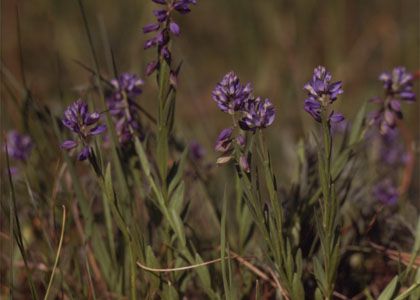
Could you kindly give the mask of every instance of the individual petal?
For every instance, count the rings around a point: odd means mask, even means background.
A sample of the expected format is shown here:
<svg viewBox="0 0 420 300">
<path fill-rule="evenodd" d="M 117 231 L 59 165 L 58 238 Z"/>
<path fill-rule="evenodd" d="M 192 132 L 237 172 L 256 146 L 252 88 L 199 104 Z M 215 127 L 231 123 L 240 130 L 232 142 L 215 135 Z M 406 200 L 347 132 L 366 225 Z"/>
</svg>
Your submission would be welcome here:
<svg viewBox="0 0 420 300">
<path fill-rule="evenodd" d="M 190 12 L 191 11 L 188 5 L 180 1 L 174 4 L 175 11 L 176 9 L 179 13 L 183 14 L 186 14 Z"/>
<path fill-rule="evenodd" d="M 61 148 L 67 150 L 73 149 L 73 148 L 77 147 L 78 143 L 76 141 L 70 140 L 66 140 L 61 144 Z"/>
<path fill-rule="evenodd" d="M 144 49 L 148 49 L 157 45 L 157 40 L 154 36 L 154 38 L 152 38 L 146 41 L 144 45 Z"/>
<path fill-rule="evenodd" d="M 344 116 L 340 113 L 333 112 L 330 116 L 330 121 L 334 123 L 338 123 L 344 121 Z"/>
<path fill-rule="evenodd" d="M 170 22 L 169 26 L 170 30 L 173 34 L 178 36 L 180 33 L 180 28 L 178 24 L 174 22 Z"/>
<path fill-rule="evenodd" d="M 234 156 L 221 156 L 223 157 L 219 157 L 216 161 L 217 164 L 224 164 L 229 162 L 233 157 Z"/>
<path fill-rule="evenodd" d="M 99 125 L 90 130 L 89 134 L 92 135 L 97 135 L 103 133 L 106 129 L 106 125 Z"/>
<path fill-rule="evenodd" d="M 168 47 L 166 46 L 164 46 L 161 50 L 161 54 L 162 56 L 169 65 L 171 61 L 171 54 Z"/>
<path fill-rule="evenodd" d="M 223 129 L 222 131 L 216 139 L 215 150 L 219 152 L 225 152 L 229 150 L 230 150 L 231 142 L 231 137 L 233 130 L 233 128 L 225 128 L 227 129 Z"/>
<path fill-rule="evenodd" d="M 95 123 L 99 120 L 100 116 L 100 114 L 96 112 L 92 113 L 90 115 L 86 115 L 86 117 L 84 121 L 85 125 L 91 125 Z"/>
<path fill-rule="evenodd" d="M 146 69 L 146 75 L 149 76 L 159 67 L 159 65 L 158 61 L 153 61 L 149 63 L 148 62 Z"/>
<path fill-rule="evenodd" d="M 242 148 L 244 148 L 246 144 L 246 137 L 243 135 L 239 135 L 236 137 L 236 141 L 238 145 Z"/>
<path fill-rule="evenodd" d="M 405 91 L 400 93 L 400 97 L 404 100 L 408 101 L 412 102 L 410 101 L 414 101 L 416 100 L 416 96 L 414 92 L 409 91 Z"/>
<path fill-rule="evenodd" d="M 156 31 L 160 28 L 160 24 L 158 23 L 151 23 L 153 24 L 148 24 L 143 27 L 143 33 L 148 33 Z"/>
<path fill-rule="evenodd" d="M 81 151 L 78 156 L 78 160 L 81 161 L 86 160 L 90 155 L 90 148 L 87 146 L 85 146 Z"/>
<path fill-rule="evenodd" d="M 395 125 L 395 114 L 391 111 L 387 109 L 386 111 L 385 109 L 384 115 L 384 119 L 389 126 L 392 127 Z"/>
<path fill-rule="evenodd" d="M 389 105 L 392 110 L 396 112 L 401 112 L 401 105 L 399 101 L 394 99 L 390 101 Z"/>
<path fill-rule="evenodd" d="M 250 168 L 248 160 L 249 159 L 245 156 L 247 155 L 242 155 L 239 160 L 239 164 L 241 168 L 244 172 L 248 173 L 250 172 Z"/>
<path fill-rule="evenodd" d="M 164 9 L 157 9 L 159 10 L 154 10 L 153 13 L 157 19 L 158 21 L 158 22 L 162 23 L 165 22 L 168 16 L 168 12 Z"/>
</svg>

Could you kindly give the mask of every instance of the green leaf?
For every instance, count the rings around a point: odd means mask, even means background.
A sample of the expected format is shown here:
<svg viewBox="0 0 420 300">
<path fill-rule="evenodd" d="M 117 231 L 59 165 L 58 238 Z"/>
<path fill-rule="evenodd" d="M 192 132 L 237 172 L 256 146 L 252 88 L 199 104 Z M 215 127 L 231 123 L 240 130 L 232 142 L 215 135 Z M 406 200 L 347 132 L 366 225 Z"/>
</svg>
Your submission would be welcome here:
<svg viewBox="0 0 420 300">
<path fill-rule="evenodd" d="M 296 268 L 296 272 L 299 278 L 303 277 L 302 276 L 303 265 L 302 260 L 302 252 L 300 248 L 297 251 L 295 261 Z"/>
<path fill-rule="evenodd" d="M 179 184 L 171 198 L 170 202 L 169 203 L 169 209 L 173 209 L 178 215 L 180 215 L 183 207 L 184 194 L 185 190 L 185 186 L 184 182 L 181 182 L 181 184 Z"/>
<path fill-rule="evenodd" d="M 212 291 L 211 283 L 211 279 L 209 271 L 207 267 L 208 266 L 203 266 L 195 268 L 195 270 L 198 276 L 202 286 L 207 295 L 212 299 L 216 299 L 217 297 L 213 290 Z M 204 262 L 198 253 L 196 253 L 195 256 L 195 260 L 197 264 L 202 263 Z"/>
<path fill-rule="evenodd" d="M 227 245 L 226 232 L 226 220 L 227 208 L 227 204 L 226 187 L 225 189 L 223 199 L 223 203 L 221 221 L 221 263 L 222 271 L 223 285 L 226 299 L 229 300 L 231 299 L 231 296 L 230 285 L 228 281 L 228 277 L 225 258 L 226 260 L 226 249 Z"/>
<path fill-rule="evenodd" d="M 398 276 L 399 275 L 395 276 L 385 288 L 379 296 L 377 300 L 391 300 L 397 291 L 396 290 L 398 282 Z"/>
<path fill-rule="evenodd" d="M 146 265 L 149 267 L 156 268 L 160 268 L 159 262 L 158 261 L 154 254 L 152 249 L 150 245 L 149 244 L 146 248 Z M 150 291 L 154 291 L 158 289 L 160 284 L 160 279 L 157 275 L 152 273 L 147 273 L 149 274 L 150 286 Z"/>
<path fill-rule="evenodd" d="M 299 274 L 295 273 L 294 272 L 292 286 L 293 299 L 305 299 L 305 294 L 302 282 L 301 281 Z"/>
<path fill-rule="evenodd" d="M 103 189 L 110 207 L 116 223 L 118 227 L 122 232 L 126 238 L 129 238 L 129 235 L 126 224 L 123 217 L 118 209 L 116 205 L 115 196 L 113 187 L 113 183 L 111 173 L 111 167 L 109 163 L 108 164 L 105 173 L 105 178 L 103 183 L 102 189 Z"/>
<path fill-rule="evenodd" d="M 318 286 L 322 291 L 324 293 L 326 290 L 326 286 L 327 282 L 324 270 L 321 263 L 317 257 L 314 257 L 313 261 L 314 273 L 316 280 L 317 280 Z"/>
<path fill-rule="evenodd" d="M 172 285 L 169 281 L 167 285 L 164 285 L 162 293 L 162 299 L 174 300 L 178 300 L 179 298 L 179 296 L 176 290 L 173 285 Z"/>
<path fill-rule="evenodd" d="M 318 300 L 323 300 L 322 293 L 320 289 L 318 287 L 315 292 L 315 299 Z"/>
<path fill-rule="evenodd" d="M 168 194 L 171 195 L 174 190 L 175 190 L 180 183 L 182 179 L 185 167 L 185 164 L 187 160 L 188 154 L 188 147 L 186 147 L 183 152 L 179 161 L 176 174 L 175 175 L 169 183 Z"/>
<path fill-rule="evenodd" d="M 365 117 L 367 106 L 367 102 L 365 102 L 360 109 L 357 114 L 355 118 L 353 123 L 352 128 L 349 139 L 349 145 L 352 145 L 358 142 L 363 138 L 361 134 L 362 132 L 362 128 Z"/>
<path fill-rule="evenodd" d="M 185 247 L 186 245 L 186 240 L 185 236 L 184 227 L 182 221 L 177 213 L 174 209 L 171 209 L 170 212 L 170 217 L 172 221 L 172 226 L 182 246 Z"/>
</svg>

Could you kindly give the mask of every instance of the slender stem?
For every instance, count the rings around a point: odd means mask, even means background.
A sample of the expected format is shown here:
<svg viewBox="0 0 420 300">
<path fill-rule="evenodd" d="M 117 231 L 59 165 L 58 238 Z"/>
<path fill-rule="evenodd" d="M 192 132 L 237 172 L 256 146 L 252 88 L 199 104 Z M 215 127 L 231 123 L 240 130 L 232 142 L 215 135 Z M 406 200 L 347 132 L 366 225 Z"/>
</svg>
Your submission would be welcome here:
<svg viewBox="0 0 420 300">
<path fill-rule="evenodd" d="M 60 255 L 63 241 L 65 228 L 66 216 L 66 209 L 64 205 L 62 205 L 63 210 L 62 223 L 62 227 L 61 231 L 59 244 L 55 260 L 51 275 L 46 292 L 44 299 L 45 300 L 47 300 L 49 295 L 50 289 L 53 282 L 54 276 L 58 263 L 58 262 Z"/>
<path fill-rule="evenodd" d="M 321 122 L 322 126 L 323 144 L 323 155 L 319 156 L 322 161 L 318 162 L 323 165 L 323 171 L 320 175 L 323 182 L 323 186 L 322 191 L 323 195 L 322 208 L 322 215 L 323 221 L 321 230 L 323 231 L 322 238 L 323 248 L 324 270 L 326 277 L 324 284 L 326 290 L 324 295 L 326 300 L 331 299 L 334 289 L 335 274 L 338 262 L 334 261 L 339 241 L 335 234 L 336 206 L 336 202 L 334 192 L 332 188 L 331 163 L 332 143 L 328 113 L 324 110 L 322 114 L 322 120 Z M 330 265 L 335 265 L 333 270 Z"/>
</svg>

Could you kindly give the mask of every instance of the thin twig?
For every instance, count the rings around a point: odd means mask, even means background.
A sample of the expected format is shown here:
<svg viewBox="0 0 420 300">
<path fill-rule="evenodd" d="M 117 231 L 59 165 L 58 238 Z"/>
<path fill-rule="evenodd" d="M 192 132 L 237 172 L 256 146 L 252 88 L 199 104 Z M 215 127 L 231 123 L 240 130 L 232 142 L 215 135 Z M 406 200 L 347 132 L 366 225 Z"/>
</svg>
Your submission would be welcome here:
<svg viewBox="0 0 420 300">
<path fill-rule="evenodd" d="M 216 259 L 197 264 L 182 267 L 172 268 L 152 268 L 144 265 L 137 261 L 137 265 L 141 268 L 148 271 L 160 273 L 164 273 L 180 271 L 192 269 L 212 264 L 222 261 L 222 260 L 223 259 L 220 258 Z M 230 257 L 231 260 L 237 257 Z M 229 259 L 229 258 L 226 257 L 225 259 Z"/>
<path fill-rule="evenodd" d="M 348 300 L 351 299 L 346 296 L 338 292 L 334 291 L 333 294 L 334 296 L 340 299 L 344 300 Z"/>
<path fill-rule="evenodd" d="M 55 271 L 57 268 L 58 262 L 60 255 L 63 241 L 64 237 L 65 226 L 66 220 L 66 209 L 64 205 L 62 205 L 63 211 L 62 222 L 62 226 L 59 243 L 55 260 L 51 275 L 46 292 L 44 299 L 45 300 L 47 300 L 50 292 L 51 286 L 53 282 Z"/>
<path fill-rule="evenodd" d="M 280 282 L 277 277 L 275 273 L 270 268 L 269 271 L 272 277 L 276 284 L 276 286 L 280 291 L 283 296 L 286 300 L 289 300 L 289 298 L 286 292 L 282 286 L 281 286 Z"/>
</svg>

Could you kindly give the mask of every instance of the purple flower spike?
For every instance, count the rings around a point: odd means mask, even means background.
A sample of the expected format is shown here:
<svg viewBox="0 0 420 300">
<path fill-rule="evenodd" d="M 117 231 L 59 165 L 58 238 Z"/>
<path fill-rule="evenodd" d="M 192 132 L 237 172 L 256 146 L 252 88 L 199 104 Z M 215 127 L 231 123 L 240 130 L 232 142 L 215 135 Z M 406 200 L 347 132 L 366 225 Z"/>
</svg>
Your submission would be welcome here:
<svg viewBox="0 0 420 300">
<path fill-rule="evenodd" d="M 12 130 L 7 133 L 6 137 L 7 149 L 7 154 L 12 158 L 19 161 L 26 161 L 28 158 L 33 147 L 32 139 L 27 135 L 21 134 L 16 131 L 16 130 Z M 6 146 L 5 149 L 6 151 Z"/>
<path fill-rule="evenodd" d="M 252 92 L 252 88 L 250 84 L 243 86 L 240 83 L 239 79 L 235 73 L 231 71 L 223 77 L 222 81 L 218 83 L 212 93 L 213 100 L 217 103 L 219 108 L 224 112 L 231 114 L 242 109 L 245 103 L 251 96 Z"/>
<path fill-rule="evenodd" d="M 143 85 L 143 81 L 137 75 L 129 73 L 124 73 L 116 78 L 111 80 L 111 83 L 114 89 L 109 94 L 107 97 L 107 104 L 114 121 L 117 135 L 119 138 L 120 143 L 124 144 L 132 139 L 132 133 L 140 133 L 141 127 L 138 118 L 138 107 L 135 102 L 136 97 L 140 95 L 142 92 L 141 86 Z M 98 131 L 104 130 L 99 127 L 95 129 Z"/>
<path fill-rule="evenodd" d="M 255 99 L 250 99 L 245 103 L 244 108 L 244 116 L 240 123 L 241 128 L 245 130 L 254 130 L 257 128 L 265 128 L 269 126 L 273 123 L 275 116 L 275 111 L 274 107 L 269 99 L 263 100 L 259 97 Z"/>
<path fill-rule="evenodd" d="M 312 78 L 309 82 L 304 85 L 304 89 L 308 92 L 308 97 L 304 103 L 304 108 L 317 122 L 321 122 L 321 118 L 322 112 L 327 110 L 330 105 L 337 99 L 338 95 L 343 94 L 342 84 L 340 81 L 331 83 L 332 77 L 330 73 L 322 66 L 318 66 L 314 71 Z M 331 113 L 329 117 L 329 121 L 334 122 L 340 122 L 344 120 L 344 115 L 337 113 Z"/>
<path fill-rule="evenodd" d="M 382 99 L 377 97 L 371 100 L 371 102 L 379 104 L 380 108 L 373 114 L 372 120 L 379 126 L 381 134 L 385 135 L 394 128 L 398 119 L 402 119 L 403 117 L 401 110 L 401 100 L 410 103 L 415 102 L 416 96 L 413 90 L 413 75 L 407 72 L 404 67 L 396 67 L 390 72 L 384 72 L 379 76 L 379 80 L 383 82 L 383 86 L 385 91 L 385 97 Z"/>
<path fill-rule="evenodd" d="M 397 203 L 399 195 L 398 189 L 392 181 L 391 179 L 387 178 L 386 178 L 375 185 L 372 192 L 375 199 L 382 203 L 383 204 L 389 205 L 393 205 Z"/>
<path fill-rule="evenodd" d="M 61 148 L 65 150 L 70 150 L 77 147 L 79 144 L 84 145 L 83 148 L 78 157 L 79 160 L 83 160 L 87 158 L 90 153 L 90 149 L 88 145 L 90 137 L 98 135 L 102 133 L 106 130 L 106 126 L 98 124 L 100 118 L 100 114 L 96 112 L 90 113 L 88 111 L 88 107 L 87 103 L 80 99 L 71 104 L 64 112 L 64 117 L 62 120 L 63 125 L 65 126 L 78 136 L 78 141 L 72 140 L 66 140 L 61 144 Z"/>
<path fill-rule="evenodd" d="M 180 27 L 173 19 L 173 12 L 176 11 L 182 14 L 185 14 L 191 11 L 190 6 L 196 4 L 196 0 L 176 0 L 172 1 L 160 0 L 151 0 L 160 5 L 167 5 L 164 7 L 160 6 L 160 8 L 153 11 L 153 13 L 156 18 L 156 23 L 150 24 L 143 27 L 143 32 L 146 33 L 154 32 L 158 31 L 154 37 L 146 41 L 144 48 L 146 49 L 154 47 L 158 47 L 159 57 L 164 58 L 169 65 L 171 61 L 170 58 L 171 56 L 168 48 L 163 46 L 168 44 L 171 38 L 170 34 L 177 36 L 180 34 Z M 158 69 L 159 62 L 153 62 L 153 64 L 149 65 L 146 72 L 148 76 Z"/>
</svg>

